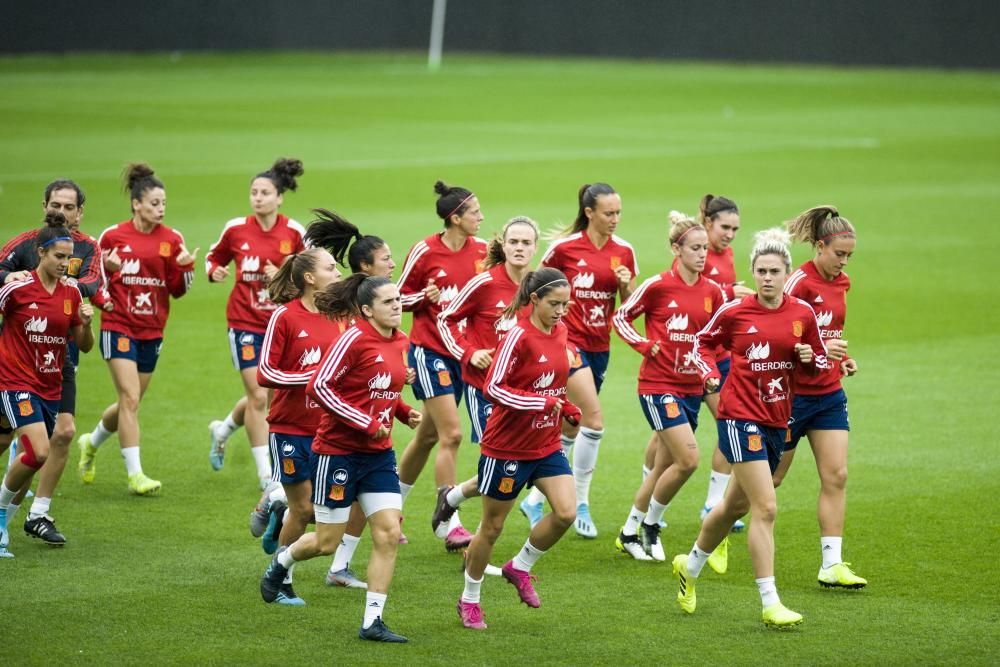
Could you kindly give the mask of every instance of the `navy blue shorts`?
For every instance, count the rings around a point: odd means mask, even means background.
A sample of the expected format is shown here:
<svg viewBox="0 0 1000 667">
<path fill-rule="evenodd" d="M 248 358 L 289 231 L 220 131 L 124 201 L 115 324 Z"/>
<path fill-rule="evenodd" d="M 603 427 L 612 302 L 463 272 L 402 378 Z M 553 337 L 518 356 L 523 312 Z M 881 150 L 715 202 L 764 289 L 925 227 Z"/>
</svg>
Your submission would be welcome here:
<svg viewBox="0 0 1000 667">
<path fill-rule="evenodd" d="M 101 330 L 101 351 L 103 359 L 108 360 L 115 358 L 127 359 L 136 362 L 139 373 L 151 373 L 155 370 L 162 346 L 162 338 L 147 340 L 137 340 L 117 332 Z"/>
<path fill-rule="evenodd" d="M 229 337 L 231 357 L 234 368 L 239 371 L 249 368 L 256 368 L 259 364 L 260 354 L 265 334 L 230 328 Z"/>
<path fill-rule="evenodd" d="M 285 484 L 293 484 L 303 482 L 312 479 L 316 456 L 312 451 L 313 436 L 293 435 L 269 432 L 269 444 L 272 463 L 272 480 Z"/>
<path fill-rule="evenodd" d="M 792 414 L 789 424 L 789 440 L 785 445 L 785 449 L 796 449 L 799 440 L 811 430 L 837 430 L 850 431 L 846 395 L 842 388 L 828 394 L 822 395 L 795 395 L 793 399 Z"/>
<path fill-rule="evenodd" d="M 408 365 L 416 370 L 416 381 L 412 386 L 415 398 L 422 401 L 439 396 L 448 395 L 453 395 L 457 405 L 460 401 L 465 388 L 462 379 L 460 362 L 450 356 L 441 355 L 427 348 L 411 344 L 408 353 Z"/>
<path fill-rule="evenodd" d="M 486 398 L 483 392 L 472 386 L 466 384 L 466 405 L 472 426 L 471 431 L 471 441 L 476 444 L 480 443 L 483 434 L 486 428 L 487 421 L 489 416 L 493 410 L 493 405 Z"/>
<path fill-rule="evenodd" d="M 526 485 L 533 485 L 536 479 L 573 474 L 564 452 L 561 449 L 543 458 L 530 461 L 497 459 L 481 454 L 478 466 L 479 490 L 482 495 L 499 500 L 514 500 Z"/>
<path fill-rule="evenodd" d="M 59 401 L 46 401 L 33 392 L 23 391 L 0 391 L 0 406 L 2 406 L 2 415 L 0 415 L 0 432 L 9 433 L 23 427 L 34 423 L 43 422 L 49 437 L 53 434 L 57 414 L 59 407 Z"/>
<path fill-rule="evenodd" d="M 721 419 L 717 423 L 720 449 L 728 462 L 733 464 L 757 460 L 767 460 L 772 473 L 776 470 L 783 453 L 787 430 L 764 426 L 749 421 Z"/>
<path fill-rule="evenodd" d="M 315 462 L 315 471 L 313 477 L 313 505 L 323 505 L 332 509 L 349 507 L 361 494 L 376 493 L 387 493 L 400 494 L 400 490 L 395 453 L 391 448 L 380 452 L 343 455 L 317 455 Z"/>
<path fill-rule="evenodd" d="M 577 349 L 577 353 L 580 363 L 574 363 L 570 370 L 570 375 L 584 368 L 590 368 L 593 375 L 596 390 L 599 394 L 604 382 L 609 363 L 610 355 L 610 351 L 600 352 L 589 352 L 581 349 Z"/>
<path fill-rule="evenodd" d="M 702 395 L 685 396 L 670 394 L 641 394 L 639 400 L 643 412 L 651 428 L 655 431 L 660 431 L 683 424 L 690 424 L 692 431 L 697 430 L 699 413 L 702 401 Z"/>
</svg>

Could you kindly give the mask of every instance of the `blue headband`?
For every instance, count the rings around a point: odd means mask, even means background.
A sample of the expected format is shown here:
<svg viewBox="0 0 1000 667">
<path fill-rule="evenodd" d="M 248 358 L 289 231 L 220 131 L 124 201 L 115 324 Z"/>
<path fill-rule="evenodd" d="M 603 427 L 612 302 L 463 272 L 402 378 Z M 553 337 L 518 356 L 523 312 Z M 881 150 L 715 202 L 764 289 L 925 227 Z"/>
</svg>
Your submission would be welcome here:
<svg viewBox="0 0 1000 667">
<path fill-rule="evenodd" d="M 68 241 L 72 242 L 74 240 L 68 236 L 63 236 L 59 237 L 56 237 L 45 242 L 39 247 L 46 248 L 51 245 L 57 242 L 62 241 Z"/>
</svg>

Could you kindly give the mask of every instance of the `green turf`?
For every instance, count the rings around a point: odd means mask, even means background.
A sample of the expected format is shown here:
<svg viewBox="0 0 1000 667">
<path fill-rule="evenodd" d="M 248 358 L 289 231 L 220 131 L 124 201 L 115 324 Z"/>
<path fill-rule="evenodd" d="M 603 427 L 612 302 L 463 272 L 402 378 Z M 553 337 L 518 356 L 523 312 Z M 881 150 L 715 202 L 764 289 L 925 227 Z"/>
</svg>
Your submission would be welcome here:
<svg viewBox="0 0 1000 667">
<path fill-rule="evenodd" d="M 5 238 L 40 222 L 41 188 L 55 176 L 77 178 L 89 195 L 83 227 L 94 234 L 129 215 L 117 178 L 126 160 L 148 160 L 168 186 L 168 221 L 204 252 L 228 218 L 248 213 L 248 180 L 280 154 L 301 157 L 307 167 L 298 193 L 286 195 L 285 213 L 304 221 L 311 206 L 331 207 L 390 242 L 399 264 L 411 244 L 438 229 L 431 184 L 438 178 L 472 188 L 483 202 L 486 234 L 514 214 L 528 213 L 548 228 L 572 220 L 578 185 L 600 179 L 614 184 L 625 200 L 621 234 L 636 245 L 644 276 L 665 267 L 665 213 L 673 207 L 692 213 L 703 192 L 729 195 L 741 204 L 743 228 L 735 244 L 742 278 L 752 233 L 818 203 L 836 203 L 859 230 L 846 337 L 862 371 L 847 383 L 853 423 L 845 555 L 872 584 L 861 592 L 825 591 L 817 586 L 816 474 L 807 447 L 778 496 L 777 579 L 783 601 L 807 617 L 801 629 L 780 633 L 764 630 L 743 536 L 733 539 L 729 575 L 702 577 L 697 615 L 687 617 L 676 608 L 670 567 L 636 563 L 614 553 L 613 538 L 631 503 L 648 432 L 633 393 L 638 356 L 616 341 L 604 402 L 607 431 L 591 497 L 601 536 L 594 542 L 568 535 L 536 566 L 543 608 L 529 611 L 499 579 L 483 585 L 487 633 L 462 631 L 453 607 L 462 587 L 459 556 L 446 555 L 426 524 L 433 498 L 433 475 L 424 474 L 407 505 L 409 545 L 401 549 L 386 619 L 413 642 L 405 647 L 368 646 L 355 639 L 363 596 L 322 586 L 325 559 L 298 567 L 297 590 L 310 604 L 304 609 L 267 607 L 256 589 L 267 560 L 246 531 L 246 517 L 256 498 L 253 466 L 242 433 L 235 437 L 223 472 L 213 474 L 207 462 L 206 423 L 224 416 L 241 391 L 228 359 L 224 312 L 227 289 L 199 278 L 191 294 L 175 304 L 159 368 L 141 414 L 144 468 L 165 485 L 158 499 L 130 498 L 114 439 L 99 454 L 97 483 L 85 489 L 76 479 L 74 455 L 52 510 L 70 545 L 53 552 L 14 531 L 15 560 L 0 561 L 0 587 L 7 619 L 0 623 L 0 663 L 71 664 L 389 664 L 657 664 L 992 664 L 1000 654 L 996 439 L 988 421 L 1000 398 L 995 355 L 1000 348 L 993 216 L 1000 207 L 1000 79 L 995 74 L 495 58 L 449 58 L 438 75 L 428 75 L 419 57 L 300 54 L 185 56 L 0 58 L 0 234 Z M 706 410 L 700 435 L 704 466 L 668 509 L 667 552 L 687 551 L 696 536 L 714 430 Z M 106 369 L 95 351 L 80 368 L 79 425 L 88 431 L 114 394 Z M 526 537 L 526 522 L 513 515 L 496 549 L 495 563 L 509 558 Z M 460 471 L 472 474 L 476 451 L 465 446 Z M 471 501 L 462 512 L 467 526 L 475 527 L 480 509 Z M 354 564 L 363 573 L 369 548 L 365 539 Z"/>
</svg>

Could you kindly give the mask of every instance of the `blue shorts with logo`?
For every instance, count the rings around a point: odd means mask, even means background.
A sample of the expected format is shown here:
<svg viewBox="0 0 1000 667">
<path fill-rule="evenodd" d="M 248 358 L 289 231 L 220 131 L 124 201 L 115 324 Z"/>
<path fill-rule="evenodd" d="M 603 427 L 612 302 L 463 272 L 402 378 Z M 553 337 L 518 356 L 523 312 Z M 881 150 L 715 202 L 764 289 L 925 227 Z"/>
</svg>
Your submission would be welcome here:
<svg viewBox="0 0 1000 667">
<path fill-rule="evenodd" d="M 599 394 L 604 382 L 610 358 L 610 351 L 600 352 L 589 352 L 578 348 L 577 352 L 580 362 L 579 364 L 574 363 L 570 370 L 570 375 L 584 368 L 590 368 L 593 375 L 596 390 Z"/>
<path fill-rule="evenodd" d="M 427 348 L 411 344 L 408 353 L 408 364 L 416 371 L 416 380 L 412 387 L 416 399 L 422 401 L 439 396 L 448 395 L 453 395 L 457 405 L 461 400 L 464 389 L 462 378 L 460 362 L 451 356 L 441 355 Z"/>
<path fill-rule="evenodd" d="M 527 460 L 497 459 L 481 454 L 478 466 L 479 490 L 482 495 L 499 500 L 514 500 L 526 485 L 532 485 L 538 479 L 563 475 L 573 475 L 564 451 L 561 449 L 538 460 Z"/>
<path fill-rule="evenodd" d="M 312 450 L 313 436 L 294 435 L 269 432 L 269 445 L 272 463 L 272 480 L 285 484 L 293 484 L 303 482 L 312 479 L 316 456 Z"/>
<path fill-rule="evenodd" d="M 466 405 L 472 426 L 471 433 L 471 439 L 473 443 L 479 443 L 486 428 L 487 420 L 493 409 L 492 403 L 487 400 L 483 392 L 476 388 L 470 385 L 466 385 L 465 389 L 466 397 Z"/>
<path fill-rule="evenodd" d="M 249 368 L 258 367 L 264 336 L 264 334 L 229 328 L 229 337 L 231 357 L 234 368 L 239 371 Z"/>
<path fill-rule="evenodd" d="M 684 396 L 673 394 L 639 394 L 639 401 L 648 423 L 654 431 L 660 431 L 684 424 L 690 424 L 692 431 L 697 430 L 699 413 L 702 401 L 702 395 Z"/>
<path fill-rule="evenodd" d="M 733 464 L 757 460 L 767 460 L 772 473 L 776 470 L 783 453 L 787 430 L 764 426 L 749 421 L 721 419 L 717 422 L 720 449 L 728 462 Z"/>
<path fill-rule="evenodd" d="M 343 455 L 317 455 L 315 461 L 315 469 L 313 477 L 313 505 L 323 505 L 332 509 L 348 507 L 362 494 L 375 493 L 387 493 L 400 494 L 400 490 L 395 453 L 391 448 L 380 452 Z"/>
<path fill-rule="evenodd" d="M 162 347 L 162 338 L 146 340 L 137 340 L 117 332 L 101 330 L 101 350 L 102 358 L 106 360 L 117 358 L 127 359 L 135 362 L 139 373 L 152 373 L 155 369 Z"/>
<path fill-rule="evenodd" d="M 850 431 L 849 423 L 846 394 L 842 388 L 833 392 L 822 395 L 795 395 L 793 399 L 792 415 L 789 421 L 790 440 L 785 444 L 785 449 L 796 449 L 799 440 L 811 430 L 837 430 Z"/>
<path fill-rule="evenodd" d="M 49 437 L 53 434 L 57 414 L 59 407 L 59 401 L 46 401 L 33 392 L 17 390 L 18 391 L 0 391 L 0 406 L 2 410 L 0 414 L 0 433 L 10 433 L 20 428 L 34 423 L 43 422 Z"/>
</svg>

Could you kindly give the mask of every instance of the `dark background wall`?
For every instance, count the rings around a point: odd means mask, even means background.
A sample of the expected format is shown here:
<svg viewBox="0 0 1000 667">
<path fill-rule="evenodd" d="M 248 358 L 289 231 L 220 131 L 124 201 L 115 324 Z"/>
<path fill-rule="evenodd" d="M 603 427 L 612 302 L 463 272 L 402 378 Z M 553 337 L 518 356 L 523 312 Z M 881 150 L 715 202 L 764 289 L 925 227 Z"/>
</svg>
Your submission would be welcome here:
<svg viewBox="0 0 1000 667">
<path fill-rule="evenodd" d="M 1000 1 L 972 0 L 710 0 L 681 2 L 672 0 L 450 0 L 447 16 L 444 50 L 629 57 L 988 68 L 1000 68 Z M 147 1 L 0 0 L 0 52 L 141 51 L 263 49 L 381 49 L 421 50 L 427 47 L 432 0 L 289 0 Z"/>
</svg>

